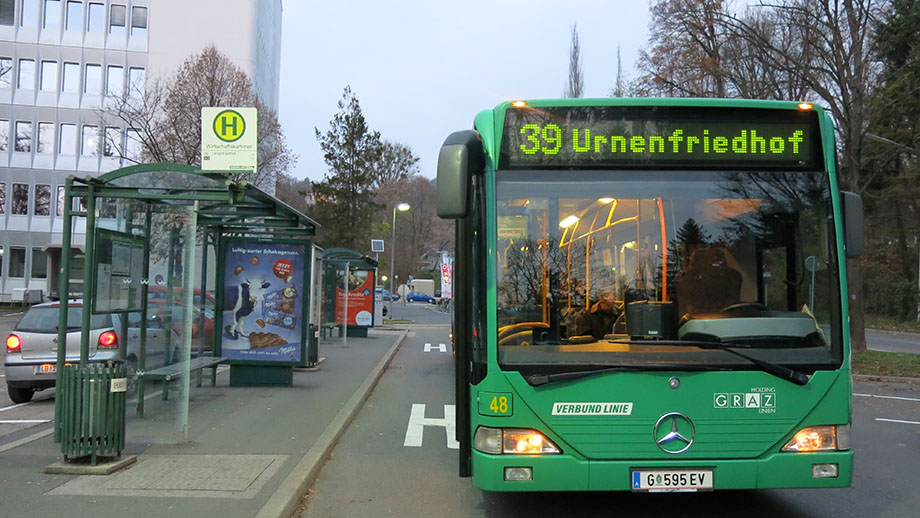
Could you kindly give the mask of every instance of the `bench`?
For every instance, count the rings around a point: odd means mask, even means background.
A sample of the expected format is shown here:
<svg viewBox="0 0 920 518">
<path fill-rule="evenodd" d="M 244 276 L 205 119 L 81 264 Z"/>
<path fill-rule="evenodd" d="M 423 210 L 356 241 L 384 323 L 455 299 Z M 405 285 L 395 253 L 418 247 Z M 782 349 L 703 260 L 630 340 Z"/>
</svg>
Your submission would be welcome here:
<svg viewBox="0 0 920 518">
<path fill-rule="evenodd" d="M 163 400 L 168 400 L 168 386 L 170 381 L 180 378 L 184 371 L 182 361 L 147 371 L 138 376 L 138 382 L 142 383 L 147 380 L 163 380 Z M 218 365 L 226 361 L 226 357 L 200 356 L 190 360 L 189 367 L 189 373 L 197 372 L 197 387 L 201 387 L 202 383 L 202 378 L 201 371 L 206 368 L 211 368 L 211 378 L 212 386 L 216 386 L 216 372 Z"/>
<path fill-rule="evenodd" d="M 333 330 L 337 331 L 341 338 L 342 333 L 341 328 L 341 323 L 335 322 L 328 322 L 321 324 L 321 330 L 322 338 L 326 340 L 327 332 L 331 334 Z"/>
</svg>

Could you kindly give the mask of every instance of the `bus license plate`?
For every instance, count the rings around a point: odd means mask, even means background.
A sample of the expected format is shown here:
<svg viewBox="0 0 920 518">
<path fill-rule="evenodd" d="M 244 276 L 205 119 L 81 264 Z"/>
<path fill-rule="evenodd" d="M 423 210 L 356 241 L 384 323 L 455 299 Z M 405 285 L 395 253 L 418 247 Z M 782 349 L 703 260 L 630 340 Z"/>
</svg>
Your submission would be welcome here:
<svg viewBox="0 0 920 518">
<path fill-rule="evenodd" d="M 712 470 L 642 470 L 640 471 L 632 471 L 632 491 L 640 491 L 659 492 L 713 490 L 713 475 Z"/>
<path fill-rule="evenodd" d="M 56 364 L 50 363 L 45 364 L 37 365 L 34 370 L 35 374 L 52 374 L 56 373 Z"/>
</svg>

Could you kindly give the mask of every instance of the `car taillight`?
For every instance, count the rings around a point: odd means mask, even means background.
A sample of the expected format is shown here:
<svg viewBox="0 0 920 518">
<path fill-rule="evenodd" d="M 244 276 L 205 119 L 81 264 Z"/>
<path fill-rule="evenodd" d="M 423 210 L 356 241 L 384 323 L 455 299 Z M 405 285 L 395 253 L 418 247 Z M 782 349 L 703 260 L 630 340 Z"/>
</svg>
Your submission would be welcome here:
<svg viewBox="0 0 920 518">
<path fill-rule="evenodd" d="M 16 335 L 12 334 L 8 336 L 6 341 L 6 345 L 8 352 L 12 352 L 20 350 L 22 344 L 21 339 Z"/>
<path fill-rule="evenodd" d="M 104 348 L 113 349 L 118 347 L 117 336 L 114 331 L 107 331 L 102 333 L 99 337 L 98 342 L 98 348 Z"/>
</svg>

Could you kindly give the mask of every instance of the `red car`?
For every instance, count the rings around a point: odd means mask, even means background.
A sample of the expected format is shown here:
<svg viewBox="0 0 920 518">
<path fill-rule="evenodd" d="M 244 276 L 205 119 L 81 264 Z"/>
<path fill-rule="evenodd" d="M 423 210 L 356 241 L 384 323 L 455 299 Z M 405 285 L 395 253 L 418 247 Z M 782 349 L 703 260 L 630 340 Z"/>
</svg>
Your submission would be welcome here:
<svg viewBox="0 0 920 518">
<path fill-rule="evenodd" d="M 182 321 L 172 318 L 173 306 L 182 307 L 182 287 L 173 287 L 173 301 L 171 306 L 167 298 L 167 288 L 163 286 L 148 286 L 148 305 L 156 308 L 155 313 L 164 322 L 172 322 L 172 330 L 178 336 L 182 337 Z M 214 315 L 216 302 L 212 292 L 207 292 L 203 303 L 200 289 L 194 289 L 193 301 L 192 340 L 201 336 L 200 330 L 202 311 L 204 311 L 204 329 L 205 345 L 213 344 L 214 328 Z"/>
</svg>

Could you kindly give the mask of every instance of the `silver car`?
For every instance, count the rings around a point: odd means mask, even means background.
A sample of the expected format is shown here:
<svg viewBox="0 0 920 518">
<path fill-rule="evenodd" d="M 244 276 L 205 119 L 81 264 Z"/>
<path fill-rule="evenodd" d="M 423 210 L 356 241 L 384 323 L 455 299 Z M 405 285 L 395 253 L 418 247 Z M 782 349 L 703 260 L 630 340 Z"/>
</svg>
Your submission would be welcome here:
<svg viewBox="0 0 920 518">
<path fill-rule="evenodd" d="M 58 352 L 58 328 L 60 305 L 57 301 L 33 305 L 23 316 L 6 339 L 5 375 L 10 399 L 15 403 L 23 403 L 31 400 L 35 391 L 55 386 L 57 356 Z M 127 337 L 121 335 L 121 314 L 109 314 L 92 315 L 90 319 L 90 332 L 88 357 L 90 362 L 127 361 L 130 381 L 137 364 L 137 350 L 140 339 L 138 313 L 133 313 L 129 316 Z M 83 311 L 82 301 L 68 301 L 66 351 L 66 363 L 79 363 L 80 347 L 80 335 Z M 153 321 L 148 320 L 146 368 L 155 368 L 164 364 L 168 336 L 164 326 L 158 325 L 154 317 Z M 120 346 L 127 338 L 126 357 L 121 357 Z"/>
</svg>

